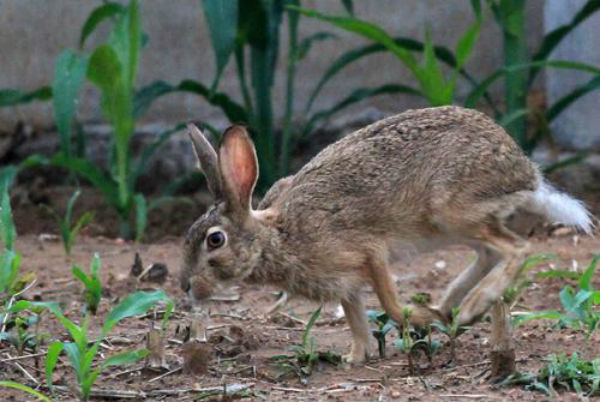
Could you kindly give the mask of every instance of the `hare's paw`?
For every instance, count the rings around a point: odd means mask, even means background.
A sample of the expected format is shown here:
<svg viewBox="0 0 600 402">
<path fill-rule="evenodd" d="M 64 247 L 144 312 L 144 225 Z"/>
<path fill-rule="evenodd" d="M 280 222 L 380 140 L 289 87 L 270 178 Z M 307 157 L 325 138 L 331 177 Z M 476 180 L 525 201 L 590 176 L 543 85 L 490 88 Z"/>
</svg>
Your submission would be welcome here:
<svg viewBox="0 0 600 402">
<path fill-rule="evenodd" d="M 368 359 L 369 355 L 368 348 L 363 345 L 357 344 L 353 344 L 350 353 L 342 356 L 342 361 L 349 364 L 353 365 L 357 365 L 364 364 Z"/>
</svg>

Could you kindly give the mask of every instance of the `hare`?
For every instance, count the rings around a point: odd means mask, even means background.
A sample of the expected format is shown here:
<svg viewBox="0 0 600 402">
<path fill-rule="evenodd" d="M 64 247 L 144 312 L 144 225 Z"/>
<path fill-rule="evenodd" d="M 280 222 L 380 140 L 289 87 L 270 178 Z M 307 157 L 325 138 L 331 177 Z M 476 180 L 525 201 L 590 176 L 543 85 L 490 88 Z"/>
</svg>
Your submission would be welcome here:
<svg viewBox="0 0 600 402">
<path fill-rule="evenodd" d="M 434 320 L 449 321 L 453 307 L 460 307 L 458 325 L 473 323 L 492 307 L 492 322 L 498 347 L 508 350 L 507 365 L 511 370 L 510 324 L 501 297 L 517 274 L 521 257 L 527 250 L 527 243 L 504 226 L 504 219 L 519 207 L 542 215 L 550 221 L 572 225 L 586 232 L 592 231 L 592 219 L 582 203 L 556 190 L 545 181 L 539 171 L 504 130 L 481 112 L 452 106 L 407 111 L 372 124 L 347 136 L 324 149 L 298 172 L 277 182 L 265 196 L 256 211 L 252 208 L 251 201 L 259 170 L 255 148 L 245 128 L 235 125 L 225 131 L 217 153 L 197 128 L 189 124 L 189 132 L 200 167 L 215 198 L 215 204 L 190 227 L 184 243 L 180 286 L 196 300 L 207 299 L 218 282 L 238 280 L 275 285 L 290 293 L 320 302 L 341 302 L 352 333 L 352 347 L 345 360 L 352 363 L 364 362 L 369 353 L 369 331 L 360 290 L 367 284 L 372 285 L 384 310 L 398 323 L 402 322 L 402 310 L 396 298 L 396 289 L 388 268 L 388 253 L 399 240 L 424 250 L 451 244 L 465 244 L 477 251 L 478 259 L 453 280 L 437 307 L 415 307 L 410 317 L 411 325 L 426 326 Z"/>
</svg>

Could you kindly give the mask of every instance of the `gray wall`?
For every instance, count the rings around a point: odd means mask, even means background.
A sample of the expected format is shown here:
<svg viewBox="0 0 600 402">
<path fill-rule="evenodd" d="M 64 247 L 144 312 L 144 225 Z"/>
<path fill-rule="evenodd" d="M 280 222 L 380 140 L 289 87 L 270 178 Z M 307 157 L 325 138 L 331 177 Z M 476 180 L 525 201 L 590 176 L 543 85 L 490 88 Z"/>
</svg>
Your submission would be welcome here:
<svg viewBox="0 0 600 402">
<path fill-rule="evenodd" d="M 12 87 L 30 90 L 50 82 L 52 75 L 54 58 L 65 48 L 76 48 L 80 29 L 88 14 L 100 2 L 89 0 L 0 0 L 0 88 Z M 175 83 L 184 78 L 192 78 L 210 84 L 214 73 L 213 55 L 199 0 L 147 0 L 142 2 L 143 25 L 151 40 L 143 53 L 138 82 L 139 87 L 159 78 Z M 393 34 L 422 38 L 426 24 L 430 24 L 435 42 L 453 47 L 457 39 L 473 19 L 468 0 L 355 0 L 356 15 L 378 24 Z M 300 37 L 326 29 L 336 32 L 340 39 L 318 44 L 298 68 L 296 110 L 302 109 L 311 90 L 330 63 L 344 51 L 367 42 L 353 35 L 336 29 L 318 21 L 302 19 Z M 328 85 L 317 104 L 318 108 L 330 105 L 353 88 L 393 82 L 415 85 L 398 61 L 389 55 L 377 55 L 357 63 Z M 146 123 L 159 121 L 166 123 L 190 119 L 220 119 L 220 114 L 197 97 L 177 94 L 161 100 L 153 107 L 145 118 Z M 491 16 L 487 15 L 482 34 L 468 67 L 476 77 L 483 78 L 500 65 L 502 56 L 501 35 Z M 52 123 L 50 103 L 29 105 L 0 110 L 0 131 L 10 131 L 19 119 L 40 128 L 50 127 Z M 532 49 L 537 45 L 542 34 L 542 12 L 543 0 L 529 0 L 528 9 L 529 44 Z M 386 112 L 400 111 L 406 108 L 425 105 L 422 100 L 404 96 L 382 96 L 368 102 Z M 79 109 L 79 119 L 88 122 L 102 122 L 94 87 L 85 86 Z M 304 1 L 305 6 L 333 13 L 344 13 L 340 0 Z M 277 85 L 274 91 L 278 117 L 282 112 L 285 72 L 282 65 L 277 73 Z M 220 89 L 238 96 L 233 62 L 226 71 Z M 463 83 L 459 88 L 459 94 L 464 94 L 469 87 Z M 101 30 L 92 39 L 102 38 L 106 32 Z M 95 45 L 93 40 L 85 48 L 89 50 Z M 285 43 L 285 26 L 281 37 Z M 502 88 L 493 88 L 496 93 Z M 285 57 L 285 48 L 281 57 Z"/>
</svg>

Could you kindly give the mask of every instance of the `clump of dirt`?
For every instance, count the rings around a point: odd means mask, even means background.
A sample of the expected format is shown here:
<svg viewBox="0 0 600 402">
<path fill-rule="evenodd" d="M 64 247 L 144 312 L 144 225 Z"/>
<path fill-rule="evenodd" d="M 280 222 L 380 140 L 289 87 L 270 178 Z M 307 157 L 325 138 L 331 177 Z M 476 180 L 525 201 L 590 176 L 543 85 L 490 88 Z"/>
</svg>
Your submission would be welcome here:
<svg viewBox="0 0 600 402">
<path fill-rule="evenodd" d="M 193 340 L 185 343 L 182 348 L 183 364 L 183 373 L 189 375 L 198 375 L 207 374 L 209 367 L 211 359 L 212 361 L 213 354 L 210 346 Z"/>
<path fill-rule="evenodd" d="M 242 326 L 236 325 L 229 325 L 226 330 L 221 330 L 212 333 L 208 340 L 216 352 L 217 356 L 226 358 L 233 357 L 258 349 L 258 348 L 262 342 L 259 332 L 250 327 L 243 328 Z"/>
</svg>

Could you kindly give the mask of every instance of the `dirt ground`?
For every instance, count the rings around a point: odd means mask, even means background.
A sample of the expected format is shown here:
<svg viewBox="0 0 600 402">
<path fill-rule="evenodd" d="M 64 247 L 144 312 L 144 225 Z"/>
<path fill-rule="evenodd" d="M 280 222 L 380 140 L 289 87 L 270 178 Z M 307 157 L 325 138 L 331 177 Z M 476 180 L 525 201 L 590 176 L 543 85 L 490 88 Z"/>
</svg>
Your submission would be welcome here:
<svg viewBox="0 0 600 402">
<path fill-rule="evenodd" d="M 501 387 L 488 384 L 489 323 L 479 323 L 458 339 L 456 361 L 449 364 L 450 354 L 443 335 L 433 334 L 445 344 L 430 364 L 424 356 L 417 358 L 419 375 L 409 375 L 406 358 L 390 344 L 396 333 L 389 334 L 387 356 L 382 359 L 377 357 L 375 340 L 372 344 L 372 359 L 364 366 L 320 364 L 310 377 L 300 379 L 295 375 L 280 377 L 281 370 L 269 357 L 291 352 L 288 348 L 301 342 L 303 325 L 318 306 L 303 299 L 291 299 L 278 313 L 267 315 L 268 308 L 276 301 L 276 289 L 241 284 L 229 301 L 211 302 L 208 336 L 213 355 L 204 374 L 184 374 L 178 370 L 182 365 L 183 333 L 195 314 L 190 309 L 178 284 L 181 236 L 166 236 L 149 244 L 137 244 L 86 233 L 76 240 L 72 257 L 66 258 L 60 242 L 39 238 L 46 224 L 38 221 L 35 232 L 20 235 L 16 247 L 22 254 L 22 273 L 36 272 L 38 282 L 23 297 L 46 301 L 58 301 L 71 319 L 79 316 L 81 307 L 81 289 L 71 276 L 70 269 L 73 264 L 87 269 L 94 253 L 99 253 L 102 261 L 101 275 L 106 291 L 97 316 L 90 325 L 92 332 L 100 327 L 103 317 L 123 296 L 136 289 L 163 288 L 176 302 L 177 307 L 166 334 L 166 367 L 162 370 L 149 370 L 143 362 L 106 371 L 97 381 L 96 389 L 113 396 L 102 400 L 173 400 L 184 401 L 207 400 L 323 401 L 474 401 L 539 401 L 549 399 L 544 394 L 517 386 Z M 567 329 L 559 330 L 542 321 L 534 321 L 515 328 L 518 369 L 524 372 L 536 372 L 544 363 L 543 358 L 552 353 L 577 351 L 587 358 L 600 356 L 600 335 L 596 334 L 586 341 L 583 333 Z M 439 298 L 444 288 L 474 256 L 467 248 L 457 247 L 398 262 L 394 267 L 401 300 L 407 304 L 416 292 L 430 292 L 434 301 Z M 595 253 L 600 251 L 599 238 L 568 235 L 532 239 L 534 253 L 556 253 L 559 259 L 539 264 L 529 275 L 550 268 L 585 267 Z M 319 350 L 345 354 L 350 345 L 350 332 L 336 305 L 326 305 L 312 332 Z M 0 343 L 0 380 L 10 379 L 35 387 L 37 382 L 44 384 L 43 356 L 11 360 L 16 351 L 4 343 Z M 146 334 L 155 320 L 150 316 L 125 320 L 113 330 L 101 351 L 105 357 L 118 351 L 144 346 Z M 556 279 L 536 279 L 535 283 L 523 293 L 518 310 L 541 310 L 559 307 L 558 293 L 566 282 Z M 139 282 L 129 275 L 136 251 L 140 254 L 144 267 L 153 262 L 165 262 L 169 270 L 166 282 L 161 285 Z M 72 386 L 75 377 L 63 356 L 53 379 L 57 385 Z M 40 324 L 40 331 L 65 340 L 66 334 L 53 317 L 45 315 Z M 28 401 L 24 394 L 1 390 L 3 401 Z M 379 309 L 375 294 L 365 288 L 368 309 Z M 60 400 L 74 400 L 73 393 L 64 389 L 59 392 Z M 242 390 L 224 398 L 221 390 L 226 386 Z M 562 393 L 558 400 L 580 400 L 574 393 Z M 114 391 L 127 392 L 120 399 Z M 17 218 L 24 213 L 15 210 Z M 17 219 L 17 228 L 24 224 Z"/>
</svg>

